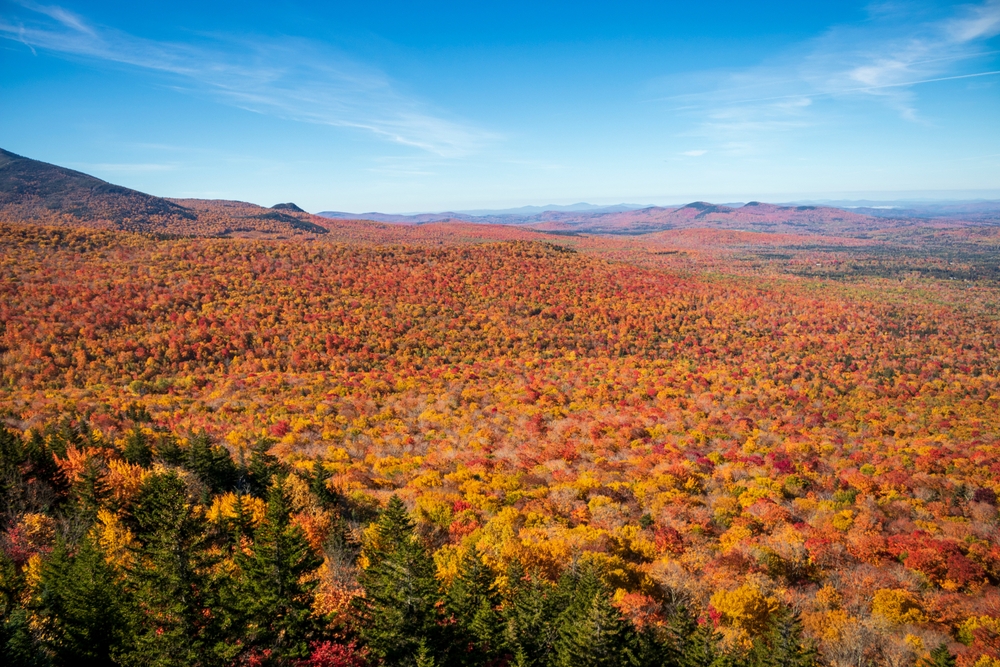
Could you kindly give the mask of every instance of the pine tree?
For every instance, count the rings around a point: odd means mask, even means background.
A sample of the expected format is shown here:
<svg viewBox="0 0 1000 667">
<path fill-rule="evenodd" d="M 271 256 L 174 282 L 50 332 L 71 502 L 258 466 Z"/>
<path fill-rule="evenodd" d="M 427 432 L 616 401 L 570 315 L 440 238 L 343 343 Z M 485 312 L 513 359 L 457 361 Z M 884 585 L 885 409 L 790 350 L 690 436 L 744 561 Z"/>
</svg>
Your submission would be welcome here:
<svg viewBox="0 0 1000 667">
<path fill-rule="evenodd" d="M 24 579 L 21 573 L 4 551 L 0 548 L 0 656 L 5 667 L 46 667 L 50 664 L 47 653 L 32 634 L 28 622 L 28 613 L 18 603 L 24 588 Z"/>
<path fill-rule="evenodd" d="M 804 638 L 804 629 L 797 613 L 785 608 L 776 617 L 768 634 L 761 640 L 757 641 L 751 655 L 751 663 L 767 667 L 815 667 L 818 663 L 818 653 L 815 645 Z"/>
<path fill-rule="evenodd" d="M 130 463 L 144 467 L 148 467 L 152 464 L 153 456 L 153 451 L 144 432 L 139 428 L 135 426 L 129 433 L 126 439 L 126 445 L 122 453 L 123 458 Z"/>
<path fill-rule="evenodd" d="M 122 417 L 127 420 L 138 423 L 148 423 L 153 421 L 152 416 L 145 407 L 137 403 L 130 403 L 122 413 Z"/>
<path fill-rule="evenodd" d="M 672 647 L 672 661 L 680 667 L 713 667 L 719 665 L 720 653 L 718 646 L 718 636 L 710 623 L 699 623 L 686 605 L 680 604 L 668 618 L 668 633 Z"/>
<path fill-rule="evenodd" d="M 133 555 L 134 564 L 128 573 L 128 580 L 139 606 L 142 620 L 126 663 L 159 667 L 215 665 L 227 651 L 224 642 L 225 615 L 221 605 L 220 580 L 213 571 L 217 558 L 211 554 L 205 519 L 188 504 L 184 482 L 173 472 L 151 476 L 144 484 L 132 510 L 138 544 Z"/>
<path fill-rule="evenodd" d="M 502 601 L 494 585 L 495 578 L 492 571 L 483 562 L 478 550 L 473 548 L 463 558 L 458 575 L 449 590 L 446 605 L 460 629 L 459 644 L 468 646 L 470 650 L 458 657 L 465 664 L 481 664 L 500 656 L 503 645 L 502 619 L 498 610 Z"/>
<path fill-rule="evenodd" d="M 425 656 L 436 657 L 447 651 L 447 642 L 441 626 L 437 604 L 439 596 L 433 561 L 414 533 L 414 527 L 401 500 L 393 496 L 375 524 L 374 537 L 364 545 L 363 555 L 369 565 L 360 573 L 359 580 L 365 591 L 364 597 L 356 600 L 364 622 L 360 630 L 361 636 L 374 655 L 390 667 L 415 665 L 422 646 Z"/>
<path fill-rule="evenodd" d="M 232 490 L 236 485 L 238 474 L 237 468 L 228 452 L 224 447 L 212 444 L 210 437 L 205 433 L 200 433 L 192 438 L 184 463 L 185 467 L 195 473 L 202 482 L 214 494 Z"/>
<path fill-rule="evenodd" d="M 645 667 L 661 667 L 665 665 L 678 666 L 680 662 L 680 657 L 672 640 L 665 628 L 659 627 L 651 624 L 636 631 L 635 652 L 636 664 Z"/>
<path fill-rule="evenodd" d="M 159 439 L 155 448 L 155 457 L 167 465 L 181 466 L 185 459 L 184 451 L 179 446 L 176 439 L 172 435 L 168 435 Z"/>
<path fill-rule="evenodd" d="M 280 485 L 274 484 L 269 492 L 267 510 L 263 523 L 256 530 L 251 554 L 237 551 L 236 561 L 242 573 L 238 594 L 241 620 L 246 632 L 245 649 L 251 652 L 257 649 L 269 649 L 271 664 L 287 664 L 293 659 L 306 657 L 312 624 L 311 613 L 311 593 L 316 583 L 305 580 L 304 576 L 317 569 L 323 562 L 311 550 L 300 528 L 290 523 L 289 508 Z"/>
<path fill-rule="evenodd" d="M 67 488 L 65 479 L 55 461 L 54 454 L 65 456 L 65 448 L 59 450 L 49 446 L 40 431 L 35 430 L 24 444 L 24 450 L 30 470 L 30 476 L 36 479 L 42 480 L 52 486 L 55 490 L 64 492 Z"/>
<path fill-rule="evenodd" d="M 309 480 L 311 492 L 324 507 L 333 507 L 337 502 L 337 498 L 327 485 L 327 481 L 331 476 L 330 472 L 326 469 L 321 459 L 316 459 L 313 464 L 313 469 L 312 474 Z"/>
<path fill-rule="evenodd" d="M 420 641 L 415 660 L 415 667 L 436 667 L 437 663 L 433 655 L 427 648 L 426 642 Z"/>
<path fill-rule="evenodd" d="M 102 501 L 108 496 L 109 489 L 106 479 L 106 465 L 103 459 L 97 456 L 88 456 L 85 461 L 83 470 L 71 489 L 71 496 L 76 506 L 76 510 L 84 517 L 92 521 L 102 505 Z"/>
<path fill-rule="evenodd" d="M 83 429 L 83 423 L 76 426 L 68 415 L 62 418 L 57 426 L 50 426 L 47 430 L 48 438 L 52 451 L 60 457 L 65 457 L 67 451 L 70 446 L 80 449 L 86 449 L 89 439 Z"/>
<path fill-rule="evenodd" d="M 32 634 L 29 625 L 27 612 L 22 607 L 13 607 L 10 611 L 0 615 L 0 654 L 3 658 L 5 667 L 48 667 L 52 664 L 47 653 Z"/>
<path fill-rule="evenodd" d="M 281 465 L 277 457 L 269 454 L 269 449 L 276 441 L 266 438 L 260 438 L 250 449 L 250 459 L 246 466 L 243 475 L 248 492 L 258 497 L 264 497 L 268 492 L 276 475 L 280 475 L 282 471 Z"/>
<path fill-rule="evenodd" d="M 956 667 L 957 662 L 955 657 L 948 649 L 946 643 L 942 643 L 931 651 L 928 658 L 922 658 L 917 665 L 920 667 Z"/>
<path fill-rule="evenodd" d="M 25 477 L 27 471 L 28 455 L 20 439 L 0 424 L 0 505 L 5 519 L 9 516 L 13 516 L 25 510 L 28 500 L 25 496 L 27 488 Z"/>
<path fill-rule="evenodd" d="M 0 424 L 0 500 L 4 500 L 4 507 L 10 507 L 13 495 L 20 495 L 22 483 L 22 473 L 21 468 L 26 460 L 25 453 L 19 438 L 7 430 L 4 426 Z"/>
<path fill-rule="evenodd" d="M 520 667 L 533 667 L 551 664 L 555 651 L 558 635 L 556 620 L 560 611 L 561 598 L 553 586 L 540 577 L 527 577 L 520 563 L 515 561 L 509 568 L 506 575 L 510 591 L 502 607 L 505 646 L 514 657 L 514 664 Z"/>
<path fill-rule="evenodd" d="M 34 430 L 28 439 L 21 439 L 0 424 L 0 507 L 9 515 L 27 511 L 45 511 L 62 499 L 67 488 L 66 482 L 53 457 L 53 453 L 40 433 Z"/>
<path fill-rule="evenodd" d="M 50 645 L 56 665 L 109 666 L 123 651 L 125 641 L 129 638 L 132 621 L 129 605 L 122 587 L 121 575 L 106 562 L 104 553 L 86 536 L 79 545 L 76 554 L 71 557 L 62 541 L 58 543 L 44 565 L 39 603 L 39 614 L 47 620 L 53 638 Z"/>
<path fill-rule="evenodd" d="M 559 619 L 559 640 L 557 644 L 555 664 L 561 667 L 604 667 L 638 665 L 637 648 L 637 639 L 634 629 L 612 604 L 605 586 L 592 567 L 587 567 L 577 576 L 570 575 L 570 580 L 575 584 L 571 602 Z"/>
</svg>

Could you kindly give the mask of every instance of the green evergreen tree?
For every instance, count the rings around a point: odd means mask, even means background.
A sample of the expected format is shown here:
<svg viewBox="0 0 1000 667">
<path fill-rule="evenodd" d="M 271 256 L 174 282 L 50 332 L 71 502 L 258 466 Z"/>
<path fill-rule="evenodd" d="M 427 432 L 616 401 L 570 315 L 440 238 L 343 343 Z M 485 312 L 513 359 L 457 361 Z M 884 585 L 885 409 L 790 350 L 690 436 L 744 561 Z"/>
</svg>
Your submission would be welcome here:
<svg viewBox="0 0 1000 667">
<path fill-rule="evenodd" d="M 48 510 L 63 499 L 67 486 L 65 480 L 54 459 L 52 451 L 39 431 L 33 431 L 31 437 L 24 440 L 0 425 L 0 510 L 10 515 L 29 511 L 36 512 Z"/>
<path fill-rule="evenodd" d="M 27 613 L 22 607 L 15 607 L 0 617 L 0 654 L 3 658 L 4 667 L 48 667 L 52 664 L 48 654 L 32 634 L 29 626 Z"/>
<path fill-rule="evenodd" d="M 28 460 L 27 453 L 20 439 L 0 424 L 0 509 L 0 522 L 25 510 L 28 500 L 25 496 L 26 487 L 24 477 Z"/>
<path fill-rule="evenodd" d="M 58 491 L 65 491 L 67 487 L 63 476 L 56 463 L 54 454 L 65 456 L 65 447 L 60 450 L 50 447 L 40 431 L 34 430 L 31 435 L 24 444 L 24 450 L 30 469 L 30 476 L 36 479 L 43 480 Z"/>
<path fill-rule="evenodd" d="M 769 631 L 765 636 L 755 641 L 747 661 L 750 665 L 762 667 L 815 667 L 818 663 L 818 653 L 815 645 L 804 637 L 804 629 L 798 614 L 790 609 L 783 609 L 775 618 Z"/>
<path fill-rule="evenodd" d="M 292 660 L 306 657 L 313 624 L 311 614 L 312 591 L 316 583 L 304 580 L 304 575 L 315 571 L 323 561 L 312 552 L 301 529 L 290 523 L 290 510 L 280 485 L 275 484 L 269 492 L 267 510 L 263 523 L 255 531 L 252 553 L 237 552 L 236 561 L 242 575 L 239 587 L 240 616 L 246 636 L 244 647 L 247 652 L 270 650 L 269 664 L 291 664 Z"/>
<path fill-rule="evenodd" d="M 559 595 L 557 589 L 542 578 L 526 576 L 520 563 L 515 562 L 508 568 L 507 577 L 509 592 L 502 608 L 505 646 L 519 667 L 539 667 L 552 664 L 559 636 L 556 620 L 569 595 Z"/>
<path fill-rule="evenodd" d="M 425 642 L 421 639 L 415 659 L 415 667 L 437 667 L 437 662 L 432 654 L 428 649 Z"/>
<path fill-rule="evenodd" d="M 710 623 L 699 623 L 687 605 L 681 604 L 675 608 L 668 618 L 667 630 L 672 649 L 672 662 L 681 667 L 719 667 L 721 657 L 718 645 L 718 635 Z"/>
<path fill-rule="evenodd" d="M 213 569 L 218 559 L 212 552 L 205 519 L 194 511 L 188 501 L 185 484 L 174 472 L 151 476 L 144 484 L 132 508 L 137 542 L 128 579 L 139 608 L 142 622 L 136 633 L 134 645 L 124 661 L 129 664 L 157 667 L 196 667 L 217 664 L 233 650 L 224 644 L 227 615 L 222 607 L 221 581 Z"/>
<path fill-rule="evenodd" d="M 148 467 L 152 464 L 153 456 L 153 451 L 145 434 L 139 427 L 135 427 L 128 434 L 126 438 L 126 444 L 123 450 L 122 455 L 127 462 L 144 467 Z"/>
<path fill-rule="evenodd" d="M 28 625 L 28 613 L 18 603 L 24 588 L 23 577 L 14 562 L 0 549 L 0 656 L 5 667 L 47 667 L 50 663 L 48 654 L 34 637 Z"/>
<path fill-rule="evenodd" d="M 948 649 L 946 643 L 942 643 L 931 651 L 929 657 L 920 659 L 917 667 L 956 667 L 957 662 L 955 657 Z"/>
<path fill-rule="evenodd" d="M 89 443 L 89 439 L 82 425 L 74 424 L 72 418 L 67 415 L 61 419 L 57 425 L 52 425 L 47 428 L 48 443 L 53 452 L 60 457 L 65 457 L 67 451 L 70 446 L 80 449 L 85 449 Z"/>
<path fill-rule="evenodd" d="M 155 457 L 167 465 L 179 466 L 183 464 L 185 457 L 184 450 L 182 450 L 174 437 L 170 435 L 159 438 L 155 448 Z"/>
<path fill-rule="evenodd" d="M 275 477 L 282 474 L 282 467 L 277 457 L 270 454 L 269 449 L 276 442 L 268 438 L 259 438 L 250 449 L 250 458 L 243 471 L 243 478 L 245 487 L 248 492 L 258 497 L 266 497 Z"/>
<path fill-rule="evenodd" d="M 446 604 L 460 630 L 457 640 L 460 661 L 464 664 L 482 664 L 500 656 L 504 645 L 503 636 L 503 624 L 499 609 L 501 602 L 500 596 L 494 585 L 495 579 L 493 572 L 485 565 L 479 552 L 474 547 L 464 556 L 459 569 L 459 573 L 448 592 Z M 468 645 L 468 651 L 462 654 L 460 649 Z"/>
<path fill-rule="evenodd" d="M 423 646 L 423 655 L 437 658 L 447 652 L 447 643 L 437 606 L 439 594 L 434 565 L 427 551 L 414 533 L 414 527 L 401 500 L 393 496 L 375 524 L 375 538 L 364 545 L 363 553 L 369 564 L 359 575 L 359 580 L 365 591 L 364 597 L 356 600 L 363 619 L 360 635 L 375 656 L 390 667 L 416 665 Z"/>
<path fill-rule="evenodd" d="M 677 667 L 680 661 L 679 656 L 668 632 L 663 628 L 652 625 L 641 629 L 636 629 L 635 651 L 636 663 L 644 667 L 662 667 L 666 665 Z"/>
<path fill-rule="evenodd" d="M 210 437 L 205 433 L 200 433 L 192 438 L 184 463 L 185 467 L 195 473 L 212 494 L 216 494 L 232 490 L 236 485 L 239 472 L 229 453 L 224 447 L 212 444 Z"/>
<path fill-rule="evenodd" d="M 83 470 L 76 482 L 71 486 L 71 496 L 76 507 L 76 511 L 90 520 L 95 516 L 102 505 L 102 501 L 107 497 L 109 490 L 106 480 L 106 463 L 98 456 L 88 456 L 85 462 Z"/>
<path fill-rule="evenodd" d="M 148 423 L 153 421 L 152 416 L 145 407 L 137 403 L 132 403 L 123 411 L 122 416 L 126 419 L 138 423 Z"/>
<path fill-rule="evenodd" d="M 604 667 L 638 665 L 636 632 L 631 625 L 611 603 L 606 587 L 592 567 L 586 567 L 577 575 L 568 575 L 564 577 L 573 583 L 573 593 L 570 603 L 559 619 L 559 640 L 557 644 L 555 664 L 559 667 Z"/>
<path fill-rule="evenodd" d="M 20 438 L 7 430 L 4 426 L 0 424 L 0 499 L 5 500 L 4 506 L 9 507 L 10 499 L 14 494 L 19 494 L 22 483 L 21 467 L 25 463 L 26 457 Z"/>
<path fill-rule="evenodd" d="M 331 475 L 320 459 L 316 459 L 313 464 L 312 474 L 309 480 L 311 492 L 324 507 L 331 507 L 337 504 L 337 499 L 334 493 L 330 491 L 326 481 L 330 479 Z"/>
<path fill-rule="evenodd" d="M 115 659 L 122 654 L 126 640 L 130 637 L 131 621 L 130 608 L 122 587 L 122 576 L 106 562 L 105 554 L 86 536 L 79 544 L 76 555 L 70 556 L 64 543 L 59 541 L 44 565 L 39 600 L 39 614 L 47 620 L 52 638 L 50 644 L 55 664 L 70 666 L 101 666 L 113 664 Z"/>
</svg>

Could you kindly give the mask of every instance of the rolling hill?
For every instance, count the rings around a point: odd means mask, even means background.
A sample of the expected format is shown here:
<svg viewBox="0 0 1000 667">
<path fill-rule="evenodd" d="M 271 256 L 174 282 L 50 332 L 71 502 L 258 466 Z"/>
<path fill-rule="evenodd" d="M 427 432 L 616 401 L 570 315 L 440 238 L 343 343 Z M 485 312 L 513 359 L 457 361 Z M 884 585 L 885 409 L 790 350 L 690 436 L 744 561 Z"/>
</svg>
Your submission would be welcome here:
<svg viewBox="0 0 1000 667">
<path fill-rule="evenodd" d="M 281 204 L 271 209 L 243 202 L 200 200 L 174 200 L 158 197 L 113 184 L 80 172 L 28 158 L 0 149 L 0 220 L 11 222 L 32 222 L 40 224 L 196 236 L 263 235 L 278 236 L 327 234 L 328 230 L 321 219 L 306 213 L 293 204 Z"/>
<path fill-rule="evenodd" d="M 194 220 L 196 216 L 184 207 L 164 199 L 112 184 L 83 173 L 25 157 L 0 149 L 0 210 L 9 215 L 42 222 L 58 223 L 70 220 L 83 223 L 87 226 L 109 226 L 121 229 L 163 228 Z"/>
<path fill-rule="evenodd" d="M 609 208 L 594 210 L 548 210 L 538 213 L 522 214 L 510 213 L 473 215 L 450 212 L 435 214 L 401 215 L 375 213 L 353 214 L 338 212 L 322 212 L 317 215 L 325 217 L 364 219 L 396 224 L 415 225 L 447 220 L 464 222 L 521 226 L 547 232 L 635 235 L 678 229 L 707 228 L 779 233 L 842 234 L 866 233 L 877 229 L 912 224 L 909 219 L 888 219 L 826 206 L 785 206 L 756 202 L 738 206 L 717 205 L 705 202 L 693 202 L 682 207 Z"/>
<path fill-rule="evenodd" d="M 374 213 L 355 214 L 340 212 L 320 212 L 320 217 L 375 221 L 400 225 L 418 225 L 444 221 L 517 226 L 553 233 L 640 235 L 663 231 L 700 228 L 785 234 L 866 235 L 874 231 L 926 225 L 933 220 L 934 226 L 967 226 L 971 224 L 991 224 L 996 215 L 962 215 L 953 212 L 947 215 L 907 215 L 905 211 L 889 216 L 872 209 L 853 211 L 823 205 L 779 205 L 753 201 L 742 205 L 722 205 L 699 201 L 678 207 L 608 207 L 590 210 L 511 211 L 477 215 L 453 212 L 407 215 Z"/>
<path fill-rule="evenodd" d="M 789 206 L 752 202 L 737 208 L 703 202 L 694 202 L 678 208 L 653 207 L 637 210 L 592 215 L 550 214 L 542 224 L 532 225 L 538 228 L 561 228 L 580 232 L 623 234 L 641 234 L 674 229 L 707 228 L 779 233 L 847 234 L 870 231 L 887 225 L 887 221 L 831 207 L 807 206 Z"/>
<path fill-rule="evenodd" d="M 487 236 L 506 239 L 509 235 L 496 227 L 517 227 L 527 233 L 558 234 L 588 234 L 634 236 L 672 230 L 707 229 L 786 234 L 810 234 L 828 236 L 863 236 L 891 229 L 923 227 L 961 227 L 994 223 L 995 214 L 989 212 L 975 216 L 964 208 L 911 216 L 902 211 L 890 217 L 873 209 L 850 211 L 830 206 L 814 205 L 789 206 L 755 202 L 739 205 L 722 205 L 699 201 L 678 207 L 635 207 L 628 205 L 597 207 L 582 204 L 539 211 L 540 206 L 498 211 L 449 212 L 406 215 L 371 213 L 356 214 L 328 211 L 312 215 L 289 201 L 269 208 L 242 201 L 162 198 L 119 186 L 80 172 L 25 157 L 0 149 L 0 221 L 108 229 L 187 236 L 250 236 L 276 238 L 325 235 L 337 230 L 352 238 L 357 235 L 404 239 L 413 235 L 400 235 L 378 225 L 394 228 L 433 225 L 474 225 L 494 228 Z"/>
</svg>

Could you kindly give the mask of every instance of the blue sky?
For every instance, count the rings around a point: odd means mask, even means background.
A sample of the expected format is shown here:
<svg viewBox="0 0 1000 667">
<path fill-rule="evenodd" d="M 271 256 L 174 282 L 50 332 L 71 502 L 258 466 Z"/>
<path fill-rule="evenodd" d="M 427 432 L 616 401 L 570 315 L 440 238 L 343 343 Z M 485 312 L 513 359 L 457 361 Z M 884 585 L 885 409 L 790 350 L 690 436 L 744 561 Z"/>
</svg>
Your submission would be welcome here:
<svg viewBox="0 0 1000 667">
<path fill-rule="evenodd" d="M 242 199 L 266 205 L 291 200 L 310 210 L 410 212 L 578 202 L 680 203 L 697 200 L 1000 197 L 1000 2 L 840 2 L 476 3 L 334 3 L 195 2 L 0 2 L 0 147 L 162 196 Z"/>
</svg>

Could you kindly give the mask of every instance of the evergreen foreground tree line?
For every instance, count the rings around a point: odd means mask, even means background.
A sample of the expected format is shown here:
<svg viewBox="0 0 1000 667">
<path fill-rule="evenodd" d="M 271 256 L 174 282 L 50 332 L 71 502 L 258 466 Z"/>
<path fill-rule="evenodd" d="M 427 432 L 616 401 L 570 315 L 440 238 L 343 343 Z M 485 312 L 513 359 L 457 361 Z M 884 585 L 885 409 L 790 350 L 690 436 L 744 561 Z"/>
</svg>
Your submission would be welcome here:
<svg viewBox="0 0 1000 667">
<path fill-rule="evenodd" d="M 364 594 L 354 598 L 347 612 L 330 619 L 314 611 L 314 595 L 324 560 L 296 522 L 286 480 L 296 474 L 312 502 L 344 515 L 361 516 L 327 487 L 321 465 L 306 474 L 289 469 L 267 453 L 270 442 L 261 441 L 237 461 L 203 435 L 183 447 L 164 433 L 155 442 L 136 425 L 121 453 L 69 422 L 23 439 L 0 427 L 0 490 L 4 523 L 0 560 L 0 663 L 11 667 L 96 665 L 157 666 L 295 665 L 301 667 L 421 666 L 602 667 L 813 667 L 818 657 L 793 612 L 783 611 L 747 651 L 724 652 L 711 622 L 699 621 L 689 605 L 677 603 L 664 608 L 665 622 L 637 628 L 616 606 L 599 569 L 586 561 L 569 567 L 555 583 L 515 562 L 504 574 L 492 571 L 474 548 L 466 553 L 453 581 L 444 586 L 403 502 L 395 495 L 366 532 L 357 577 Z M 119 459 L 146 471 L 139 490 L 125 500 L 109 485 L 108 461 Z M 235 494 L 234 515 L 223 521 L 210 521 L 205 510 L 224 494 Z M 58 464 L 71 449 L 89 455 L 82 473 L 69 480 Z M 26 517 L 45 524 L 52 532 L 44 545 L 23 535 Z M 333 527 L 332 548 L 343 549 L 351 540 L 342 522 Z M 948 665 L 955 661 L 944 647 L 933 652 L 929 664 Z M 262 510 L 256 520 L 247 515 L 244 500 L 255 500 Z"/>
</svg>

